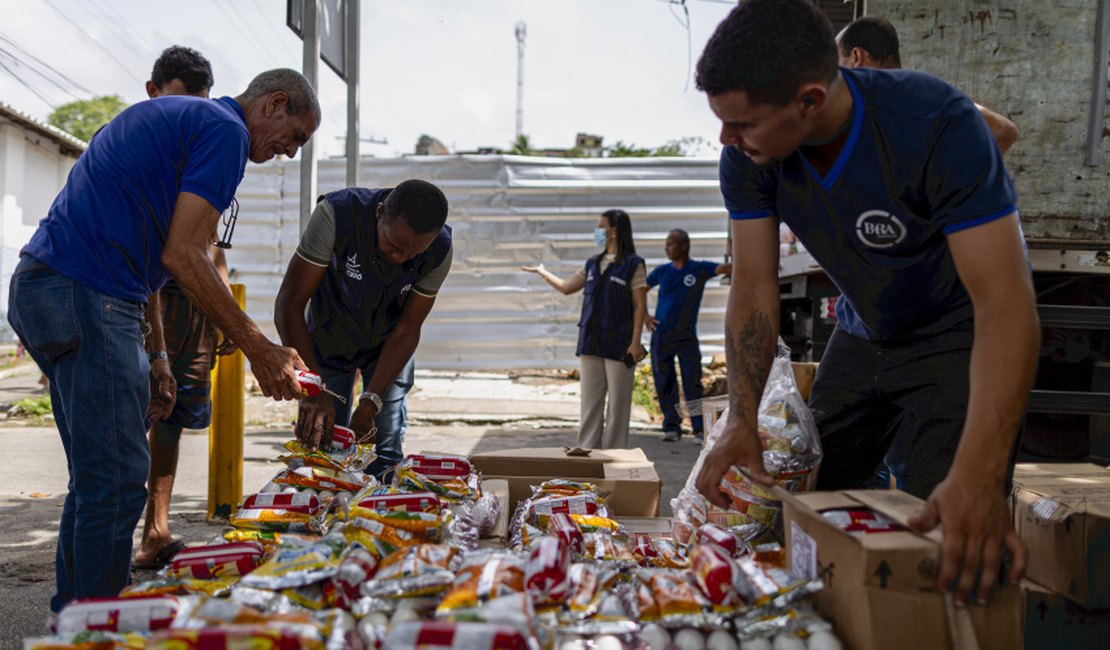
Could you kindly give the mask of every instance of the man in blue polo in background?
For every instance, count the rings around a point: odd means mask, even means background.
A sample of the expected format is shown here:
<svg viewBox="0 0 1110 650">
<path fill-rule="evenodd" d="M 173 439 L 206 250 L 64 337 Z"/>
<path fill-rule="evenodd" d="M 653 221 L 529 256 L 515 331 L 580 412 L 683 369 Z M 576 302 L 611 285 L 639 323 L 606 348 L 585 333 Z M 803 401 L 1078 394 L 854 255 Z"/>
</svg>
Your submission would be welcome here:
<svg viewBox="0 0 1110 650">
<path fill-rule="evenodd" d="M 663 416 L 664 442 L 676 442 L 681 438 L 682 432 L 675 364 L 676 356 L 681 370 L 683 390 L 687 403 L 702 397 L 702 376 L 701 353 L 696 330 L 698 314 L 706 283 L 710 278 L 731 273 L 732 265 L 689 259 L 690 241 L 688 233 L 681 229 L 673 229 L 668 235 L 665 246 L 666 255 L 671 262 L 654 269 L 647 277 L 648 290 L 658 285 L 660 289 L 654 318 L 649 317 L 644 320 L 652 333 L 651 346 L 651 359 L 654 381 Z M 701 440 L 703 433 L 702 418 L 692 417 L 691 422 L 693 438 Z"/>
</svg>

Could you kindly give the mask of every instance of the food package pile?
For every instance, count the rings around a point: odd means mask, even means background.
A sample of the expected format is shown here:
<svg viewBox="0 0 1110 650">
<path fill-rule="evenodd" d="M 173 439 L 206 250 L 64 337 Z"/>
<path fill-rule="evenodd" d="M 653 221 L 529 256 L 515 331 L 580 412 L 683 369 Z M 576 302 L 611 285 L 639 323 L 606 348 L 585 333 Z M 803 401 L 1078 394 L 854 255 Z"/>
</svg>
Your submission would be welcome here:
<svg viewBox="0 0 1110 650">
<path fill-rule="evenodd" d="M 481 538 L 494 527 L 505 504 L 481 490 L 481 477 L 465 457 L 434 454 L 409 455 L 396 468 L 388 486 L 361 472 L 373 455 L 350 440 L 350 447 L 307 453 L 294 442 L 286 444 L 285 466 L 259 493 L 248 496 L 230 519 L 231 527 L 208 545 L 186 549 L 152 580 L 128 586 L 117 598 L 74 601 L 59 614 L 56 636 L 25 640 L 24 649 L 138 650 L 322 649 L 461 650 L 695 649 L 778 648 L 839 648 L 829 626 L 805 604 L 822 583 L 796 579 L 783 569 L 781 553 L 757 547 L 743 530 L 705 524 L 687 541 L 631 533 L 611 514 L 604 495 L 591 483 L 554 479 L 538 484 L 513 512 L 508 544 Z"/>
</svg>

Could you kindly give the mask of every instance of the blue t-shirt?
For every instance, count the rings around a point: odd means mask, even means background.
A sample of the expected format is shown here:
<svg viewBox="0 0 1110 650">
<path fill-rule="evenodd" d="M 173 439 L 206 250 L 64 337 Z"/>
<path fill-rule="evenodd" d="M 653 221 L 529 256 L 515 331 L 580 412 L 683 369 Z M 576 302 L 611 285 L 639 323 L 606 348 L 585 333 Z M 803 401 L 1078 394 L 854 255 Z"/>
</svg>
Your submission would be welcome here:
<svg viewBox="0 0 1110 650">
<path fill-rule="evenodd" d="M 233 98 L 205 99 L 188 96 L 167 96 L 137 103 L 122 112 L 92 138 L 91 143 L 70 172 L 67 181 L 22 253 L 31 255 L 62 274 L 101 293 L 142 303 L 169 278 L 160 260 L 179 193 L 188 191 L 205 199 L 221 212 L 228 207 L 244 174 L 250 140 L 243 111 Z"/>
<path fill-rule="evenodd" d="M 945 236 L 1016 212 L 1016 195 L 995 142 L 973 102 L 949 84 L 922 73 L 904 70 L 840 69 L 853 96 L 853 113 L 846 141 L 831 169 L 822 178 L 799 150 L 779 162 L 757 167 L 737 147 L 727 146 L 721 154 L 720 181 L 727 208 L 732 219 L 780 218 L 790 227 L 842 292 L 837 305 L 838 326 L 867 340 L 889 340 L 935 334 L 972 317 L 971 301 L 959 278 Z"/>
<path fill-rule="evenodd" d="M 673 335 L 687 335 L 695 338 L 698 314 L 706 282 L 716 275 L 717 263 L 708 261 L 688 260 L 681 269 L 677 269 L 673 262 L 654 268 L 647 277 L 648 288 L 659 286 L 659 295 L 654 317 L 659 321 L 656 331 L 662 333 Z"/>
</svg>

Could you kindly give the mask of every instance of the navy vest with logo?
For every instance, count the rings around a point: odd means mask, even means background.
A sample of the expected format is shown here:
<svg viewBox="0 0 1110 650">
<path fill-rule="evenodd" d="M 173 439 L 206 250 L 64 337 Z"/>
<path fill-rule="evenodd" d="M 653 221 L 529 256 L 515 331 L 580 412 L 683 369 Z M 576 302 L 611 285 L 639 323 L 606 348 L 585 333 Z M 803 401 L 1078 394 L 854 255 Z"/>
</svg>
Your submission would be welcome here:
<svg viewBox="0 0 1110 650">
<path fill-rule="evenodd" d="M 622 261 L 609 264 L 604 273 L 600 273 L 597 257 L 590 257 L 585 264 L 586 276 L 577 350 L 577 355 L 593 355 L 615 360 L 622 360 L 632 342 L 633 306 L 631 283 L 634 272 L 644 263 L 644 259 L 632 253 Z"/>
<path fill-rule="evenodd" d="M 378 358 L 382 344 L 399 321 L 411 295 L 412 286 L 443 262 L 451 247 L 451 228 L 445 225 L 430 246 L 422 253 L 400 265 L 394 265 L 383 258 L 378 248 L 376 209 L 392 189 L 347 188 L 324 195 L 335 211 L 335 241 L 330 264 L 310 303 L 308 323 L 318 361 L 328 366 L 345 369 L 364 366 Z"/>
</svg>

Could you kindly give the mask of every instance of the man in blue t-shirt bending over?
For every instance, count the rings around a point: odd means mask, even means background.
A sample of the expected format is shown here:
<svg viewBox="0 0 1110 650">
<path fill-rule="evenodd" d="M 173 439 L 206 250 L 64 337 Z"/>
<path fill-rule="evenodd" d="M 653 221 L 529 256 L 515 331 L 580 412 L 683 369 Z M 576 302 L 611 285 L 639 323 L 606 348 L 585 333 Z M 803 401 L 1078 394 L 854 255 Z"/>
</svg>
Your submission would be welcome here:
<svg viewBox="0 0 1110 650">
<path fill-rule="evenodd" d="M 654 317 L 644 319 L 651 332 L 651 361 L 654 381 L 663 416 L 664 442 L 674 442 L 680 440 L 682 416 L 679 412 L 678 388 L 675 370 L 676 356 L 681 370 L 683 390 L 687 403 L 702 398 L 701 374 L 701 353 L 696 330 L 698 314 L 706 282 L 715 276 L 731 273 L 732 265 L 689 259 L 690 239 L 686 230 L 674 229 L 669 233 L 665 243 L 665 251 L 670 263 L 655 268 L 647 277 L 648 290 L 659 285 L 659 296 Z M 702 418 L 692 417 L 691 422 L 693 436 L 699 440 L 703 434 Z"/>
<path fill-rule="evenodd" d="M 955 588 L 955 603 L 984 602 L 997 577 L 1004 545 L 1015 558 L 1008 579 L 1018 581 L 1029 554 L 1011 526 L 1005 498 L 1016 436 L 1033 379 L 1040 337 L 1034 295 L 1015 204 L 1017 198 L 998 149 L 972 101 L 946 83 L 916 71 L 837 68 L 838 49 L 826 17 L 808 0 L 745 0 L 719 25 L 697 65 L 697 81 L 722 125 L 721 187 L 730 216 L 736 269 L 728 303 L 726 339 L 731 407 L 723 437 L 705 459 L 696 487 L 715 504 L 727 505 L 718 485 L 729 465 L 746 466 L 755 479 L 769 485 L 755 419 L 779 331 L 778 219 L 790 227 L 838 287 L 837 326 L 822 359 L 810 399 L 825 453 L 818 477 L 818 490 L 866 486 L 889 449 L 898 449 L 904 490 L 926 499 L 925 507 L 909 524 L 920 533 L 944 524 L 938 589 Z"/>
<path fill-rule="evenodd" d="M 161 313 L 155 302 L 158 290 L 172 274 L 186 295 L 246 354 L 263 393 L 280 400 L 301 396 L 294 370 L 306 368 L 295 350 L 273 344 L 235 303 L 208 255 L 220 216 L 231 202 L 248 160 L 262 164 L 280 153 L 292 157 L 317 129 L 321 115 L 315 93 L 303 76 L 292 70 L 274 70 L 258 75 L 240 96 L 213 99 L 174 95 L 141 102 L 123 111 L 95 136 L 22 253 L 10 284 L 9 321 L 49 381 L 52 406 L 67 458 L 70 479 L 60 524 L 56 564 L 57 591 L 50 604 L 55 613 L 73 599 L 115 596 L 128 583 L 133 531 L 145 504 L 149 457 L 146 435 L 151 411 L 163 414 L 174 403 L 171 389 L 152 404 L 149 361 L 166 355 L 141 329 L 148 300 L 153 314 Z"/>
</svg>

